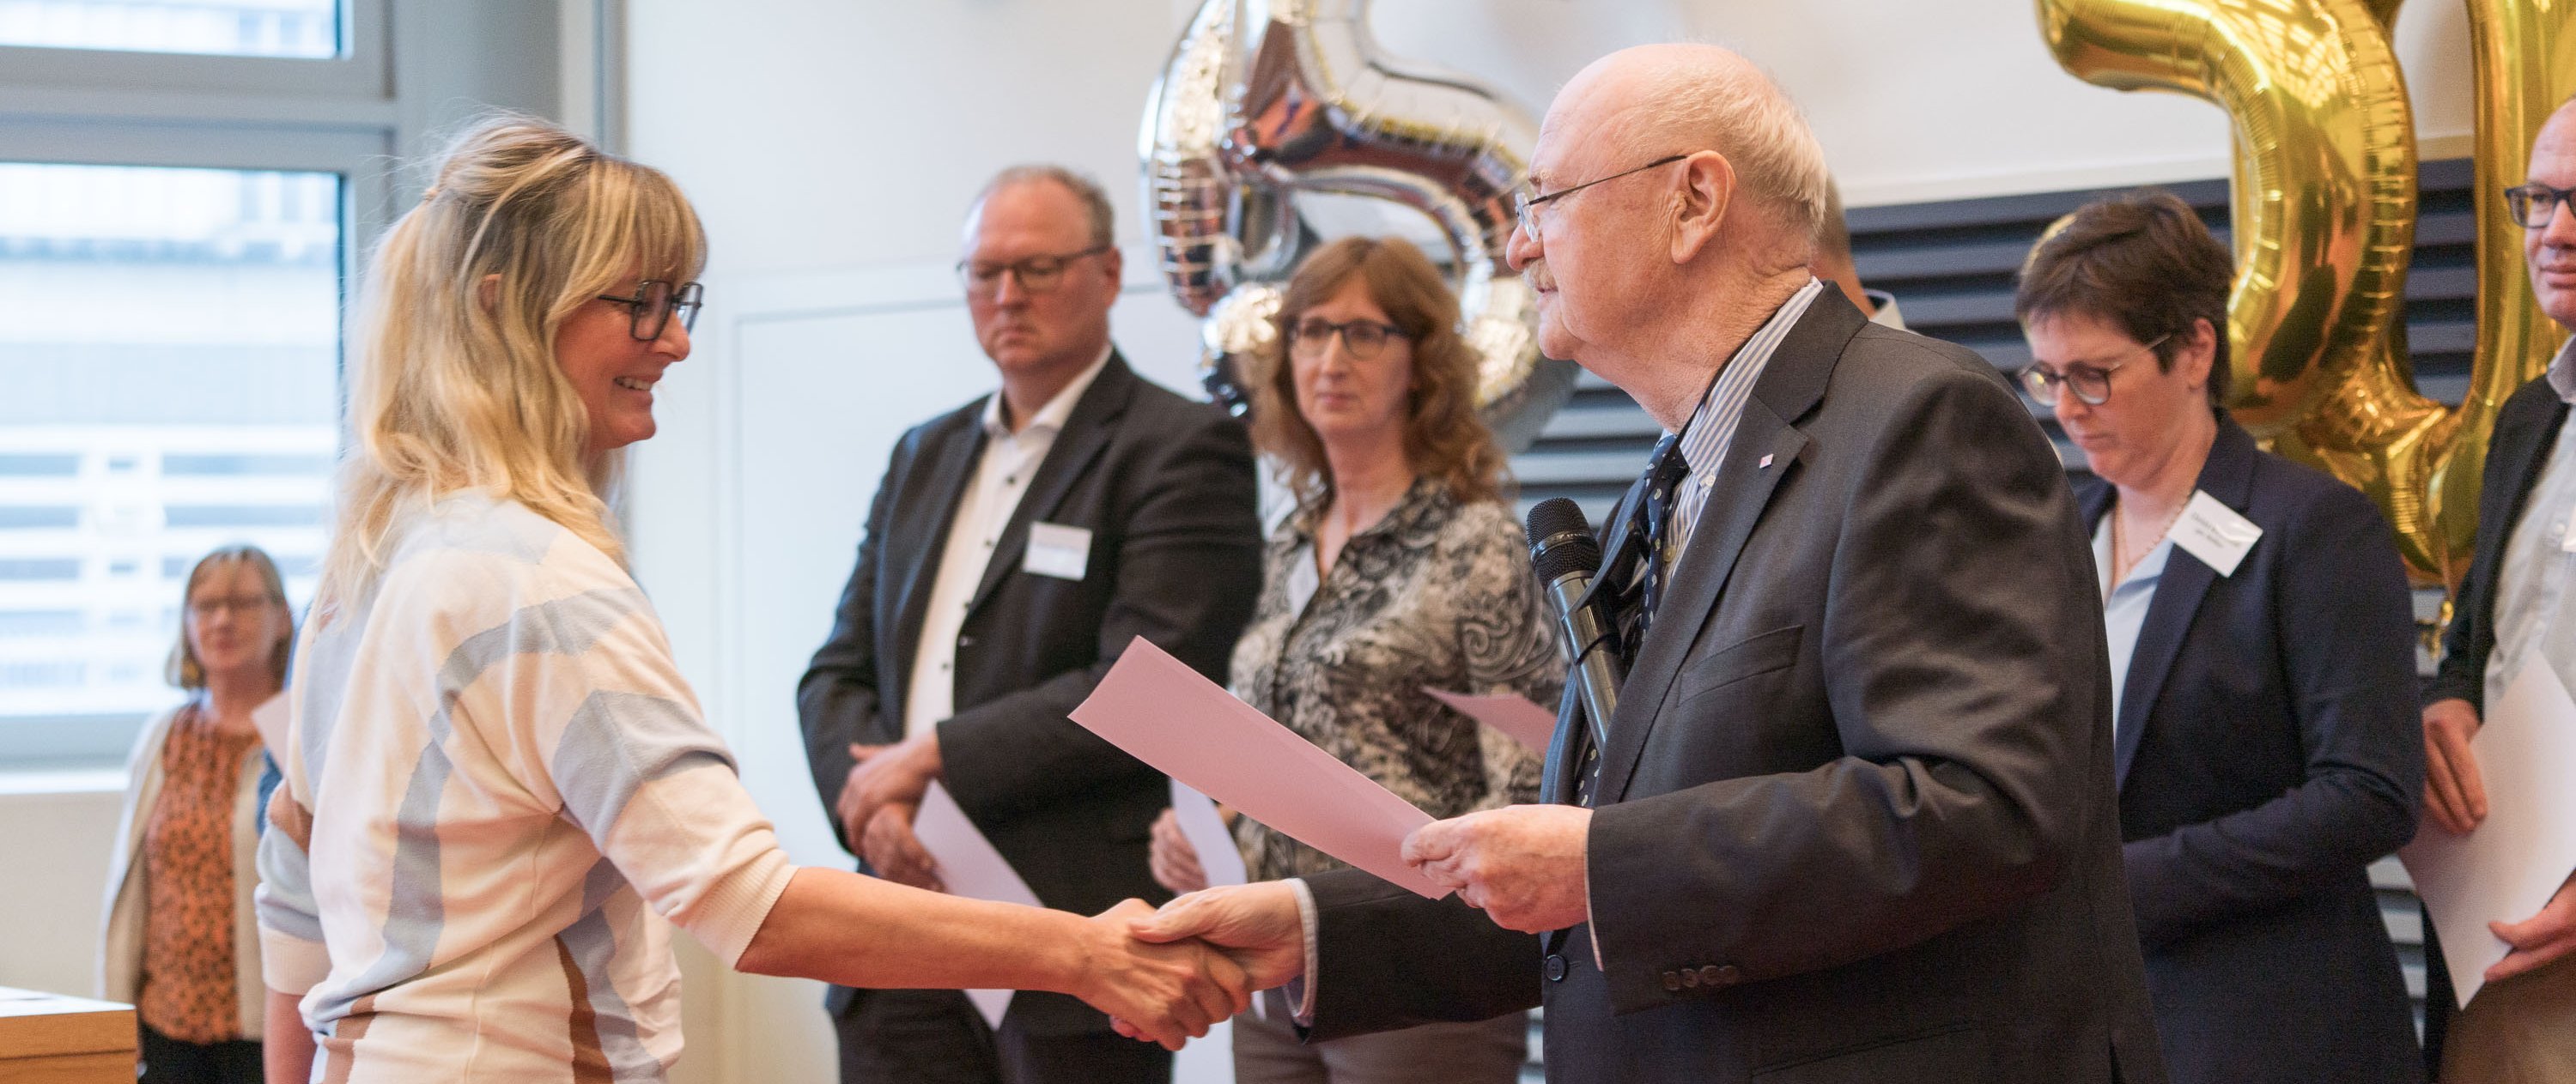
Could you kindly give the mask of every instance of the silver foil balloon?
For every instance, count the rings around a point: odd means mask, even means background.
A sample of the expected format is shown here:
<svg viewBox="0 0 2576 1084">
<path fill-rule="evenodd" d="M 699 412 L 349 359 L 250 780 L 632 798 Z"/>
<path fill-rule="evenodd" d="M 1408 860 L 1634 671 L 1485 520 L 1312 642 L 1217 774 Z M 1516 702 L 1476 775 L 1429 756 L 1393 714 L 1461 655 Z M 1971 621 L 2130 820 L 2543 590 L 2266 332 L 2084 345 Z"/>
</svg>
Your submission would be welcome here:
<svg viewBox="0 0 2576 1084">
<path fill-rule="evenodd" d="M 1163 269 L 1176 300 L 1203 318 L 1202 376 L 1215 394 L 1241 409 L 1233 373 L 1270 338 L 1281 285 L 1318 237 L 1296 204 L 1300 195 L 1366 197 L 1393 202 L 1428 217 L 1442 240 L 1460 297 L 1464 335 L 1481 357 L 1478 405 L 1506 449 L 1524 449 L 1573 390 L 1575 366 L 1538 354 L 1535 294 L 1504 259 L 1515 221 L 1509 193 L 1523 180 L 1536 126 L 1527 111 L 1506 102 L 1493 90 L 1454 78 L 1405 73 L 1381 53 L 1367 30 L 1367 0 L 1207 0 L 1187 27 L 1149 101 L 1140 142 L 1148 216 L 1156 229 Z"/>
</svg>

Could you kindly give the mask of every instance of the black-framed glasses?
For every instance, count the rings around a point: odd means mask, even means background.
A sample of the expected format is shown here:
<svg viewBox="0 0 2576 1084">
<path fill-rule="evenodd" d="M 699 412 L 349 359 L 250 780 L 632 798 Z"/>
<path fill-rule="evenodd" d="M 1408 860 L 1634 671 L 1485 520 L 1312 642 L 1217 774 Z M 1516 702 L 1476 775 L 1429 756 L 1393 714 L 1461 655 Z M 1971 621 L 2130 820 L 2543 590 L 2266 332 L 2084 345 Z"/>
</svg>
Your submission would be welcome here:
<svg viewBox="0 0 2576 1084">
<path fill-rule="evenodd" d="M 2508 188 L 2503 191 L 2509 215 L 2516 224 L 2526 229 L 2541 229 L 2548 225 L 2560 206 L 2576 196 L 2576 189 L 2559 189 L 2542 183 L 2532 182 L 2519 186 Z"/>
<path fill-rule="evenodd" d="M 694 331 L 694 321 L 703 304 L 703 285 L 695 282 L 677 286 L 666 281 L 647 280 L 639 283 L 633 296 L 598 295 L 597 299 L 626 306 L 630 314 L 630 334 L 635 340 L 647 342 L 658 340 L 666 330 L 669 321 L 676 312 L 684 330 Z"/>
<path fill-rule="evenodd" d="M 1686 159 L 1692 151 L 1666 156 L 1640 166 L 1542 195 L 1536 194 L 1534 188 L 1525 183 L 1512 194 L 1517 221 L 1533 240 L 1543 240 L 1540 208 L 1590 187 Z"/>
<path fill-rule="evenodd" d="M 1372 360 L 1380 354 L 1392 338 L 1411 338 L 1407 333 L 1394 325 L 1372 320 L 1358 319 L 1337 323 L 1317 317 L 1304 317 L 1288 328 L 1289 347 L 1293 354 L 1310 357 L 1320 355 L 1337 333 L 1349 354 L 1357 360 Z"/>
<path fill-rule="evenodd" d="M 1113 246 L 1102 243 L 1076 252 L 1059 255 L 1040 255 L 1009 262 L 962 260 L 955 267 L 962 285 L 971 296 L 990 297 L 998 294 L 1005 273 L 1015 278 L 1023 291 L 1034 294 L 1049 292 L 1060 284 L 1068 267 L 1075 261 L 1110 251 Z"/>
<path fill-rule="evenodd" d="M 2038 362 L 2024 368 L 2018 373 L 2020 381 L 2034 399 L 2044 406 L 2055 407 L 2059 400 L 2061 387 L 2070 390 L 2080 402 L 2092 406 L 2103 405 L 2111 395 L 2111 375 L 2134 359 L 2134 355 L 2110 366 L 2069 364 L 2061 371 L 2053 371 Z M 2173 336 L 2169 333 L 2142 345 L 2137 352 L 2151 352 Z"/>
</svg>

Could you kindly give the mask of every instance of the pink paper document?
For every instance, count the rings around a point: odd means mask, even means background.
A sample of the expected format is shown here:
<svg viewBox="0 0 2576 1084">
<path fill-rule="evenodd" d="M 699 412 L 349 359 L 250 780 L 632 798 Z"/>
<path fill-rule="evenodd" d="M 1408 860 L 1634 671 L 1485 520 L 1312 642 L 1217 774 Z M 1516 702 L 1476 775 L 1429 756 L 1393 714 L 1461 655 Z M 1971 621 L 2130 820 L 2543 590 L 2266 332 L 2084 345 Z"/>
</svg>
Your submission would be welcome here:
<svg viewBox="0 0 2576 1084">
<path fill-rule="evenodd" d="M 915 835 L 936 864 L 940 879 L 947 893 L 963 897 L 1020 904 L 1033 907 L 1044 906 L 940 783 L 932 782 L 927 789 L 914 820 Z M 998 1030 L 1015 991 L 980 989 L 964 991 L 990 1026 Z"/>
<path fill-rule="evenodd" d="M 1420 875 L 1399 858 L 1402 841 L 1431 817 L 1266 716 L 1140 637 L 1131 642 L 1091 696 L 1069 714 L 1072 719 L 1151 767 L 1299 841 L 1430 899 L 1448 891 Z"/>
<path fill-rule="evenodd" d="M 2549 664 L 2535 652 L 2499 700 L 2488 703 L 2484 724 L 2469 744 L 2488 794 L 2488 816 L 2469 836 L 2454 836 L 2426 817 L 2414 841 L 2399 852 L 2438 932 L 2459 1005 L 2466 1006 L 2482 985 L 2485 970 L 2503 958 L 2511 948 L 2488 929 L 2489 921 L 2521 922 L 2540 912 L 2576 865 L 2576 792 L 2563 778 L 2566 764 L 2576 763 L 2576 702 Z"/>
<path fill-rule="evenodd" d="M 1474 695 L 1449 692 L 1425 686 L 1424 691 L 1448 706 L 1519 741 L 1531 749 L 1544 755 L 1552 741 L 1557 721 L 1555 712 L 1517 695 Z"/>
</svg>

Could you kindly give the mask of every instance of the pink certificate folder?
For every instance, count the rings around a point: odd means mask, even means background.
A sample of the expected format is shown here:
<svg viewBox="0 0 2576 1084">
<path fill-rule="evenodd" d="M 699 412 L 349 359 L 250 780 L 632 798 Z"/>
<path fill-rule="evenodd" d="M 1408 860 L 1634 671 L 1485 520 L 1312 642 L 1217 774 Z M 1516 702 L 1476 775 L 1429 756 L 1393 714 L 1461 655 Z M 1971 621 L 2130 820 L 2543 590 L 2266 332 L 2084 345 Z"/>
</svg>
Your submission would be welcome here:
<svg viewBox="0 0 2576 1084">
<path fill-rule="evenodd" d="M 1402 840 L 1433 818 L 1242 701 L 1141 637 L 1134 639 L 1089 697 L 1069 714 L 1073 720 L 1148 765 L 1288 836 L 1427 898 L 1439 898 L 1449 891 L 1424 878 L 1400 859 Z"/>
</svg>

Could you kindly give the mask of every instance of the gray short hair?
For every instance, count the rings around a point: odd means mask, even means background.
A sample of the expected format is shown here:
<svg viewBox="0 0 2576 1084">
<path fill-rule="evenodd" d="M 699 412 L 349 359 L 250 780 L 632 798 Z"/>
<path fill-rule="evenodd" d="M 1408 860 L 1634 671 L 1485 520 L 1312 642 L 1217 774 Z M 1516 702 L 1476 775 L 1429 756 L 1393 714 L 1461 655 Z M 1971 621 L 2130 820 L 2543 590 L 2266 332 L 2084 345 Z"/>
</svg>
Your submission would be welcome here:
<svg viewBox="0 0 2576 1084">
<path fill-rule="evenodd" d="M 1727 157 L 1744 187 L 1774 209 L 1779 225 L 1796 237 L 1813 238 L 1826 217 L 1831 177 L 1822 149 L 1797 106 L 1766 72 L 1739 57 L 1739 63 L 1708 69 L 1668 71 L 1647 86 L 1646 98 L 1630 113 L 1621 136 L 1632 144 L 1654 143 L 1653 153 L 1685 152 L 1705 146 Z"/>
<path fill-rule="evenodd" d="M 1114 208 L 1104 188 L 1087 174 L 1063 165 L 1040 163 L 1011 166 L 997 173 L 978 193 L 973 205 L 980 206 L 994 194 L 1004 189 L 1032 183 L 1051 182 L 1060 185 L 1074 195 L 1083 206 L 1088 220 L 1092 244 L 1105 246 L 1114 244 Z"/>
</svg>

